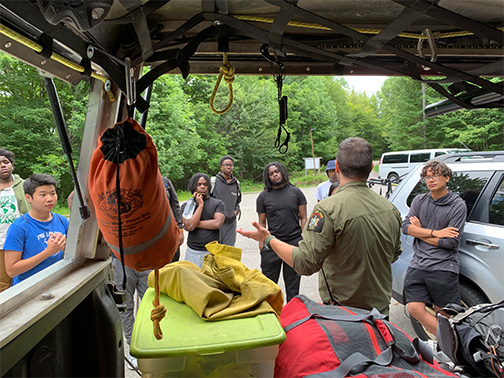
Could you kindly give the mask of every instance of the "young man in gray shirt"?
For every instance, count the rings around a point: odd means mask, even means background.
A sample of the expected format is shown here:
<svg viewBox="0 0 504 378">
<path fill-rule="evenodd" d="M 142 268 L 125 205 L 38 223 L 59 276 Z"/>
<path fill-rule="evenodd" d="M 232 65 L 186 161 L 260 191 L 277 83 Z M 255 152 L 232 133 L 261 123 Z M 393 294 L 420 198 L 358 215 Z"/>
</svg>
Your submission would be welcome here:
<svg viewBox="0 0 504 378">
<path fill-rule="evenodd" d="M 458 252 L 459 236 L 466 219 L 466 204 L 460 196 L 447 190 L 447 184 L 452 176 L 452 171 L 442 162 L 432 160 L 423 167 L 421 176 L 430 192 L 416 196 L 412 203 L 408 214 L 403 221 L 402 228 L 403 233 L 414 237 L 413 247 L 414 254 L 405 277 L 405 294 L 409 313 L 423 325 L 430 332 L 436 335 L 437 325 L 436 317 L 426 310 L 426 304 L 434 305 L 436 312 L 449 303 L 460 303 L 459 274 L 459 256 Z"/>
<path fill-rule="evenodd" d="M 237 216 L 240 212 L 241 193 L 240 184 L 237 178 L 233 173 L 234 167 L 234 159 L 228 155 L 224 155 L 220 161 L 221 170 L 214 179 L 212 176 L 212 191 L 211 196 L 224 202 L 225 208 L 225 219 L 220 229 L 220 243 L 234 247 L 236 240 Z"/>
</svg>

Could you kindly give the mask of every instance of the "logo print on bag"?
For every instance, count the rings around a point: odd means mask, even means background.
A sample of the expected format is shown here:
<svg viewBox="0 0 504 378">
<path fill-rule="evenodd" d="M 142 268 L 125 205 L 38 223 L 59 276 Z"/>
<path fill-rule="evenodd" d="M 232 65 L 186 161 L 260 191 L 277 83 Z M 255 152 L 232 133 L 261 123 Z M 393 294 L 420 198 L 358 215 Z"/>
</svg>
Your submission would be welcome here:
<svg viewBox="0 0 504 378">
<path fill-rule="evenodd" d="M 125 219 L 130 217 L 138 210 L 143 207 L 143 197 L 141 194 L 141 190 L 137 189 L 120 189 L 121 197 L 121 216 Z M 115 190 L 111 191 L 103 192 L 98 194 L 98 208 L 107 216 L 117 218 L 117 194 Z"/>
</svg>

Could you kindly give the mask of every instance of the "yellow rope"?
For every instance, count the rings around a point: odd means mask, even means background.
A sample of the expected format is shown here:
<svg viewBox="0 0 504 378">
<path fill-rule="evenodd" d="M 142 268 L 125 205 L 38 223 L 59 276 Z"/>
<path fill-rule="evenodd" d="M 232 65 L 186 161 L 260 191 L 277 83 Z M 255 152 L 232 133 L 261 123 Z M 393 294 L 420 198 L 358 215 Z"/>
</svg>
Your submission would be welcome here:
<svg viewBox="0 0 504 378">
<path fill-rule="evenodd" d="M 10 29 L 3 25 L 0 25 L 0 33 L 29 48 L 33 50 L 38 53 L 43 52 L 43 47 L 39 44 Z M 50 58 L 59 63 L 75 71 L 80 72 L 85 72 L 85 68 L 78 64 L 56 53 L 52 53 Z M 108 80 L 105 76 L 98 74 L 94 72 L 91 72 L 91 77 L 102 81 L 105 88 L 105 85 Z M 115 98 L 111 91 L 105 89 L 111 101 L 115 101 Z"/>
<path fill-rule="evenodd" d="M 163 338 L 163 334 L 162 330 L 160 326 L 160 321 L 165 317 L 166 313 L 166 309 L 164 305 L 160 303 L 159 296 L 160 298 L 159 277 L 159 268 L 154 268 L 155 278 L 155 297 L 153 301 L 153 308 L 151 312 L 151 319 L 153 323 L 153 329 L 154 335 L 157 340 L 161 340 Z"/>
<path fill-rule="evenodd" d="M 291 21 L 287 24 L 290 26 L 305 28 L 317 29 L 326 30 L 331 30 L 333 29 L 314 23 Z M 445 38 L 467 36 L 474 35 L 474 33 L 466 31 L 457 31 L 459 32 L 434 33 L 434 38 Z M 234 15 L 232 16 L 240 20 L 251 21 L 269 23 L 273 23 L 274 19 L 270 18 L 253 16 L 243 15 Z M 379 34 L 382 30 L 378 29 L 356 28 L 349 28 L 355 31 L 366 34 Z M 421 34 L 404 32 L 397 36 L 408 38 L 417 39 L 426 39 L 427 37 Z M 500 27 L 496 29 L 503 31 L 504 27 Z"/>
<path fill-rule="evenodd" d="M 210 100 L 210 107 L 212 111 L 216 114 L 224 114 L 229 110 L 232 105 L 234 96 L 233 91 L 232 84 L 234 80 L 234 76 L 235 68 L 232 64 L 227 61 L 227 54 L 223 52 L 223 64 L 220 66 L 219 71 L 220 72 L 212 94 Z M 228 84 L 229 92 L 229 101 L 227 105 L 224 109 L 220 110 L 216 110 L 214 107 L 214 100 L 221 81 L 224 76 L 224 81 Z"/>
</svg>

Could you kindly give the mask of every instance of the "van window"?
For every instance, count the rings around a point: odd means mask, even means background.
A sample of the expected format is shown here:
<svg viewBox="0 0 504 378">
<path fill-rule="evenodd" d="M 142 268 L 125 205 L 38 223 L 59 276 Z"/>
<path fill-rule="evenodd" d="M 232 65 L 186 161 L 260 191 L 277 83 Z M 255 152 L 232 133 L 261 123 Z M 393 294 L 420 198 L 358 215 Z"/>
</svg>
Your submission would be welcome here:
<svg viewBox="0 0 504 378">
<path fill-rule="evenodd" d="M 454 172 L 454 174 L 447 185 L 449 190 L 458 194 L 466 201 L 468 219 L 470 219 L 470 215 L 473 207 L 477 200 L 481 191 L 489 179 L 493 172 L 489 171 L 473 171 L 469 172 Z M 407 206 L 410 207 L 413 200 L 418 194 L 427 193 L 428 189 L 423 181 L 419 180 L 417 184 L 408 197 L 407 202 Z"/>
<path fill-rule="evenodd" d="M 382 164 L 386 164 L 403 163 L 407 163 L 408 161 L 408 154 L 394 154 L 392 155 L 385 155 L 383 158 Z"/>
<path fill-rule="evenodd" d="M 431 159 L 431 154 L 428 152 L 424 153 L 412 153 L 410 156 L 410 162 L 413 163 L 421 163 L 426 162 Z"/>
<path fill-rule="evenodd" d="M 439 152 L 435 152 L 435 157 L 443 155 L 447 153 L 448 152 L 441 151 L 437 151 Z M 450 152 L 452 152 L 451 150 Z"/>
</svg>

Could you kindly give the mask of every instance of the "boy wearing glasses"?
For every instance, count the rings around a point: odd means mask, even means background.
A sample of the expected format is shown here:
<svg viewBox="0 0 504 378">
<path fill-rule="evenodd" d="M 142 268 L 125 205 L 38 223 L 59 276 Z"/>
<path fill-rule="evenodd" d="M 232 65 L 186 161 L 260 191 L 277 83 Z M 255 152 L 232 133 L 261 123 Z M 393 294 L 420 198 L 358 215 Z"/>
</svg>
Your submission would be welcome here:
<svg viewBox="0 0 504 378">
<path fill-rule="evenodd" d="M 212 177 L 212 189 L 211 196 L 224 202 L 225 208 L 225 219 L 220 229 L 220 243 L 225 245 L 234 246 L 236 241 L 237 216 L 240 212 L 241 193 L 240 184 L 237 178 L 233 173 L 234 167 L 234 158 L 228 155 L 224 155 L 220 160 L 220 164 L 221 170 L 216 177 Z"/>
<path fill-rule="evenodd" d="M 430 192 L 416 196 L 412 203 L 408 214 L 401 225 L 403 233 L 414 237 L 413 247 L 414 253 L 405 277 L 405 294 L 409 313 L 423 325 L 430 332 L 436 335 L 437 325 L 436 317 L 426 310 L 426 304 L 433 304 L 436 311 L 450 303 L 461 303 L 459 287 L 459 267 L 460 263 L 458 251 L 459 235 L 466 219 L 466 204 L 460 196 L 448 190 L 447 185 L 452 175 L 452 171 L 442 162 L 431 160 L 422 169 L 421 177 Z"/>
</svg>

